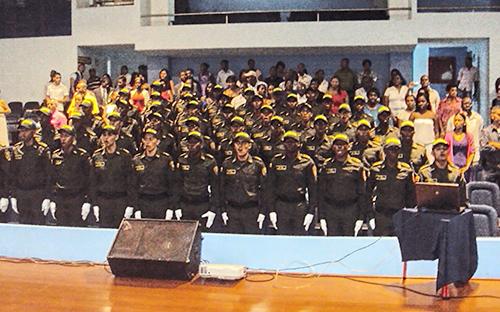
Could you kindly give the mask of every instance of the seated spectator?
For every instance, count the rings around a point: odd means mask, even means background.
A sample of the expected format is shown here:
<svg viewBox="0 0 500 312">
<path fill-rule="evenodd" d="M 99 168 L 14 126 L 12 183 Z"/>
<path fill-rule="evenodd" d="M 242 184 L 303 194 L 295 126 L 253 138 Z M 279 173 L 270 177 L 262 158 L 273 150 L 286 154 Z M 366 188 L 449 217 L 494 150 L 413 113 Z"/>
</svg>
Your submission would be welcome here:
<svg viewBox="0 0 500 312">
<path fill-rule="evenodd" d="M 57 109 L 57 101 L 53 100 L 48 100 L 47 103 L 47 107 L 50 109 L 51 113 L 50 119 L 50 123 L 55 130 L 59 130 L 62 126 L 67 124 L 67 119 L 65 115 Z"/>
</svg>

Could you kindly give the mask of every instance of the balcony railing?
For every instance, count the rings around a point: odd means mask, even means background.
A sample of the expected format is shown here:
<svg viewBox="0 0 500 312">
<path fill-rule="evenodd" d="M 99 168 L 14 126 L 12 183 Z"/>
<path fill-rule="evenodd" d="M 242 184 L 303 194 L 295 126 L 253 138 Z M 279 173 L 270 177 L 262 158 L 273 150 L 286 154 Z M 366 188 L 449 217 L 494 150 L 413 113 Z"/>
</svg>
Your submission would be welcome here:
<svg viewBox="0 0 500 312">
<path fill-rule="evenodd" d="M 203 12 L 187 13 L 165 14 L 155 14 L 141 15 L 141 19 L 166 18 L 171 25 L 204 24 L 216 24 L 278 22 L 315 22 L 330 21 L 353 20 L 385 20 L 389 19 L 389 13 L 394 11 L 405 12 L 411 12 L 411 7 L 393 7 L 389 8 L 360 8 L 338 9 L 300 10 L 256 10 L 217 12 Z"/>
<path fill-rule="evenodd" d="M 465 1 L 449 0 L 438 1 L 428 0 L 418 0 L 417 5 L 417 13 L 443 13 L 466 12 L 500 12 L 500 0 L 469 0 Z"/>
</svg>

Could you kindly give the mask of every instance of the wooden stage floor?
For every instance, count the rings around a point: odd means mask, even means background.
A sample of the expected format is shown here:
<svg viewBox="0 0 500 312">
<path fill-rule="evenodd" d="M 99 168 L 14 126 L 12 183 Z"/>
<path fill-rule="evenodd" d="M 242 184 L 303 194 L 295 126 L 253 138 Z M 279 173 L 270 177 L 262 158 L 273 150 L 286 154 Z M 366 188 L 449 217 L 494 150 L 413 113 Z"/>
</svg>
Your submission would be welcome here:
<svg viewBox="0 0 500 312">
<path fill-rule="evenodd" d="M 280 275 L 268 282 L 251 282 L 247 280 L 235 282 L 221 282 L 198 279 L 192 282 L 158 281 L 154 280 L 114 278 L 107 267 L 101 265 L 95 266 L 64 266 L 60 264 L 40 264 L 22 262 L 16 263 L 0 260 L 0 311 L 7 311 L 204 311 L 386 311 L 489 311 L 498 310 L 500 299 L 477 296 L 496 295 L 500 294 L 500 282 L 495 280 L 472 280 L 469 285 L 458 291 L 459 295 L 472 296 L 464 299 L 442 300 L 438 298 L 425 296 L 396 287 L 402 285 L 400 279 L 392 278 L 355 278 L 356 281 L 343 277 L 301 277 Z M 429 294 L 434 294 L 435 279 L 409 279 L 405 285 L 410 289 Z M 252 275 L 247 278 L 255 280 L 269 279 L 272 275 Z M 387 284 L 394 287 L 369 284 L 362 282 Z M 457 295 L 457 289 L 452 287 L 450 291 L 452 295 Z"/>
</svg>

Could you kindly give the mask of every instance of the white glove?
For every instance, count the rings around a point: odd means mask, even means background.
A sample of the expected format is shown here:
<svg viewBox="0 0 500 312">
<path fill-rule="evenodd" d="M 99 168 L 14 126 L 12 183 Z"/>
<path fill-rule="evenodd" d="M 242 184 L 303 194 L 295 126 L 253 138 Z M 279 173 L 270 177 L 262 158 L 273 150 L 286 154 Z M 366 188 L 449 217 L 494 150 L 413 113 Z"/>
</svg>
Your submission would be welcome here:
<svg viewBox="0 0 500 312">
<path fill-rule="evenodd" d="M 354 236 L 356 237 L 361 229 L 363 224 L 363 220 L 357 220 L 355 223 L 354 232 Z"/>
<path fill-rule="evenodd" d="M 326 237 L 327 235 L 327 223 L 325 219 L 321 219 L 320 222 L 320 227 L 323 232 Z"/>
<path fill-rule="evenodd" d="M 265 220 L 265 215 L 260 213 L 259 214 L 257 220 L 258 225 L 259 229 L 262 229 L 263 225 L 263 221 Z"/>
<path fill-rule="evenodd" d="M 16 198 L 12 198 L 10 200 L 11 204 L 11 208 L 16 214 L 20 214 L 19 213 L 17 206 L 17 200 Z"/>
<path fill-rule="evenodd" d="M 97 223 L 98 221 L 99 223 L 99 213 L 100 211 L 99 206 L 93 206 L 93 213 L 95 217 Z"/>
<path fill-rule="evenodd" d="M 0 210 L 3 214 L 4 213 L 6 212 L 8 208 L 9 200 L 6 198 L 1 198 L 0 201 Z"/>
<path fill-rule="evenodd" d="M 276 212 L 273 212 L 269 213 L 270 220 L 273 227 L 273 228 L 277 230 L 278 229 L 277 226 L 277 216 Z"/>
<path fill-rule="evenodd" d="M 308 230 L 314 218 L 314 215 L 309 213 L 310 214 L 306 214 L 306 216 L 305 216 L 303 224 L 305 231 L 309 231 Z"/>
<path fill-rule="evenodd" d="M 56 220 L 56 216 L 55 213 L 57 209 L 56 203 L 54 202 L 50 202 L 49 207 L 51 214 L 54 220 Z"/>
<path fill-rule="evenodd" d="M 175 215 L 177 220 L 181 220 L 182 216 L 182 210 L 180 209 L 176 209 L 175 211 Z"/>
<path fill-rule="evenodd" d="M 134 218 L 136 219 L 140 219 L 142 218 L 142 214 L 140 210 L 136 211 L 134 213 Z"/>
<path fill-rule="evenodd" d="M 91 206 L 90 203 L 84 203 L 81 208 L 81 212 L 82 220 L 85 221 L 89 215 Z"/>
<path fill-rule="evenodd" d="M 227 221 L 229 220 L 227 213 L 228 212 L 223 212 L 221 216 L 222 216 L 222 218 L 224 225 L 227 225 Z"/>
<path fill-rule="evenodd" d="M 50 209 L 50 200 L 48 199 L 44 199 L 41 205 L 41 211 L 42 211 L 44 216 L 47 216 L 47 214 Z"/>
<path fill-rule="evenodd" d="M 213 224 L 213 222 L 215 218 L 216 214 L 215 213 L 211 211 L 208 211 L 201 216 L 203 218 L 207 218 L 206 227 L 206 228 L 210 228 Z"/>
<path fill-rule="evenodd" d="M 373 218 L 369 220 L 369 226 L 373 231 L 376 227 L 375 219 Z"/>
<path fill-rule="evenodd" d="M 129 206 L 127 207 L 126 207 L 124 215 L 124 218 L 131 218 L 132 214 L 133 216 L 134 208 Z"/>
<path fill-rule="evenodd" d="M 169 209 L 168 210 L 167 208 L 166 213 L 165 219 L 168 220 L 172 220 L 173 216 L 173 210 Z"/>
</svg>

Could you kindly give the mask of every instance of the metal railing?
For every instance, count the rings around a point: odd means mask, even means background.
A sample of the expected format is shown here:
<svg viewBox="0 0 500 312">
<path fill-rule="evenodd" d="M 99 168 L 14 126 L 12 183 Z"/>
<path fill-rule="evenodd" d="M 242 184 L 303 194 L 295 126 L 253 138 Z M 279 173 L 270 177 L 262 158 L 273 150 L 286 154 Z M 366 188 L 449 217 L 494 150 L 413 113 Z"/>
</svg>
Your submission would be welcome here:
<svg viewBox="0 0 500 312">
<path fill-rule="evenodd" d="M 500 5 L 485 5 L 481 6 L 463 5 L 457 6 L 417 6 L 417 13 L 445 13 L 462 12 L 460 13 L 467 12 L 500 12 Z"/>
<path fill-rule="evenodd" d="M 119 6 L 134 5 L 134 0 L 89 0 L 89 7 L 109 6 Z"/>
<path fill-rule="evenodd" d="M 293 9 L 287 10 L 256 10 L 234 11 L 206 12 L 181 13 L 169 14 L 155 14 L 141 15 L 141 18 L 167 18 L 171 24 L 179 25 L 186 24 L 213 24 L 222 23 L 226 24 L 233 23 L 266 22 L 285 22 L 308 21 L 317 21 L 315 22 L 338 20 L 380 20 L 389 19 L 389 11 L 402 11 L 411 12 L 411 7 L 374 8 L 349 8 L 321 9 L 311 10 L 303 9 L 297 10 Z"/>
</svg>

